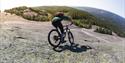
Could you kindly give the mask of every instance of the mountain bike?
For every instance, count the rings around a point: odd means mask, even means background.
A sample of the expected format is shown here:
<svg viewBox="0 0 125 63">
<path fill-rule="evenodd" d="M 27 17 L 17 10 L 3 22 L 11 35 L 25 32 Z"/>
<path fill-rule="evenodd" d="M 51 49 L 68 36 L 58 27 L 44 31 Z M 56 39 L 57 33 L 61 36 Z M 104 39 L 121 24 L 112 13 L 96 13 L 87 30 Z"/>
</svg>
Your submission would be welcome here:
<svg viewBox="0 0 125 63">
<path fill-rule="evenodd" d="M 69 28 L 69 26 L 73 25 L 71 24 L 64 26 L 64 35 L 62 35 L 62 34 L 59 30 L 58 28 L 54 29 L 51 30 L 48 35 L 48 41 L 50 45 L 54 47 L 58 47 L 61 43 L 64 43 L 64 38 L 65 40 L 66 35 L 68 35 L 68 40 L 72 46 L 73 43 L 74 45 L 74 38 L 72 33 Z"/>
</svg>

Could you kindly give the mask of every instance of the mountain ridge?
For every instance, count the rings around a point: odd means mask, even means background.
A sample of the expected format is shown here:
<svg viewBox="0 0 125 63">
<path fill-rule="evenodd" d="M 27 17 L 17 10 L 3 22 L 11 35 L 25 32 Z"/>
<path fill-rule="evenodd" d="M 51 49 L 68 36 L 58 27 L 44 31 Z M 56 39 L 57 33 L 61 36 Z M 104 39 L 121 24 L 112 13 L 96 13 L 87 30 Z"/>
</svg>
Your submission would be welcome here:
<svg viewBox="0 0 125 63">
<path fill-rule="evenodd" d="M 119 28 L 121 26 L 125 32 L 125 18 L 118 15 L 109 11 L 108 11 L 101 9 L 94 8 L 90 7 L 74 7 L 76 8 L 90 13 L 91 14 L 104 21 L 108 20 L 112 20 L 109 22 L 116 22 L 114 23 L 119 25 Z"/>
</svg>

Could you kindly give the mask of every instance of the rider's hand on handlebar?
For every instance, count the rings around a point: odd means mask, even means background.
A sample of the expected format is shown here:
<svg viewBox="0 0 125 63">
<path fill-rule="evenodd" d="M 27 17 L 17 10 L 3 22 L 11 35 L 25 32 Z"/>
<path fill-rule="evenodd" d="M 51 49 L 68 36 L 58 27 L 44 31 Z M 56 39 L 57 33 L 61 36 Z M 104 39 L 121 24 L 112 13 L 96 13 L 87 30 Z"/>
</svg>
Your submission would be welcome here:
<svg viewBox="0 0 125 63">
<path fill-rule="evenodd" d="M 65 26 L 63 27 L 70 26 L 74 23 L 71 21 L 71 23 L 66 25 L 62 25 Z"/>
</svg>

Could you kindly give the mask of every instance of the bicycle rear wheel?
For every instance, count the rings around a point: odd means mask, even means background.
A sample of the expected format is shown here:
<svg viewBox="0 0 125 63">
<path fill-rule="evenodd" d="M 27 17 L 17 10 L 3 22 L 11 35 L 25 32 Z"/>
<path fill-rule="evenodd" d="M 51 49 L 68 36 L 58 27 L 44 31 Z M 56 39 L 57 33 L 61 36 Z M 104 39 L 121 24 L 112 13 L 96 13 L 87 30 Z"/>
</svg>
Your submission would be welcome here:
<svg viewBox="0 0 125 63">
<path fill-rule="evenodd" d="M 68 34 L 68 38 L 71 45 L 74 44 L 74 39 L 73 35 L 69 30 Z"/>
<path fill-rule="evenodd" d="M 60 44 L 61 36 L 59 32 L 57 31 L 59 30 L 54 29 L 50 31 L 48 35 L 48 40 L 50 45 L 54 47 L 58 47 Z"/>
</svg>

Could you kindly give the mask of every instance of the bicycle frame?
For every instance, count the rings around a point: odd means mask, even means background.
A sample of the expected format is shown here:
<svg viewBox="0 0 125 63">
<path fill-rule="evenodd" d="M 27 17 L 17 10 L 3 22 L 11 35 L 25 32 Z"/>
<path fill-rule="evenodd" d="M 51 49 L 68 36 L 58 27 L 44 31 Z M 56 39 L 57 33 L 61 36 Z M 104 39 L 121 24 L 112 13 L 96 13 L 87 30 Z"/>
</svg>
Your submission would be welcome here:
<svg viewBox="0 0 125 63">
<path fill-rule="evenodd" d="M 64 29 L 64 33 L 69 32 L 70 31 L 69 26 L 70 25 L 63 26 L 66 27 Z"/>
<path fill-rule="evenodd" d="M 65 34 L 70 31 L 69 26 L 71 25 L 62 26 L 64 27 L 64 34 Z M 58 29 L 60 28 L 56 28 L 60 34 L 62 34 L 60 30 Z"/>
</svg>

